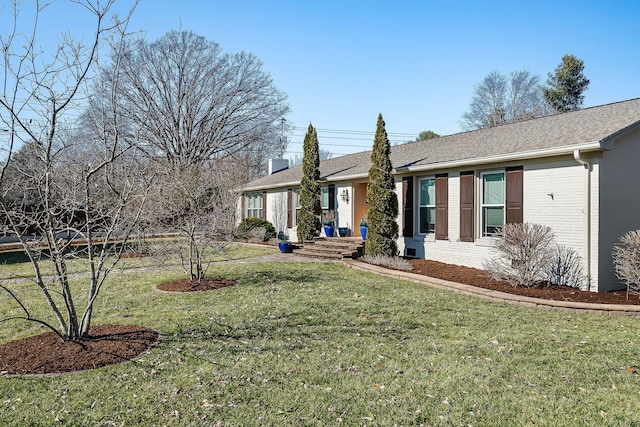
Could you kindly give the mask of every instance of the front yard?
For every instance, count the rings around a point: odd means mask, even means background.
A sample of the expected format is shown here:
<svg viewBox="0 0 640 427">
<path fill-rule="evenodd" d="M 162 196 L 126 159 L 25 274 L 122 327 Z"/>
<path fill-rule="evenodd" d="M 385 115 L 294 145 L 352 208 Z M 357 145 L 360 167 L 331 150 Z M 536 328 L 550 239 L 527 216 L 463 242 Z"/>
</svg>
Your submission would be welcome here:
<svg viewBox="0 0 640 427">
<path fill-rule="evenodd" d="M 182 275 L 178 268 L 161 271 L 125 271 L 118 274 L 99 299 L 94 324 L 133 324 L 156 328 L 165 336 L 161 344 L 134 361 L 96 370 L 60 376 L 0 378 L 0 417 L 3 425 L 280 425 L 439 425 L 454 426 L 539 425 L 636 425 L 640 417 L 639 335 L 637 319 L 530 308 L 493 302 L 347 269 L 336 263 L 215 265 L 210 274 L 238 279 L 237 285 L 213 291 L 174 294 L 155 291 L 156 284 Z M 0 343 L 42 332 L 39 328 L 14 321 L 0 324 Z M 0 295 L 0 312 L 11 310 L 8 299 Z"/>
</svg>

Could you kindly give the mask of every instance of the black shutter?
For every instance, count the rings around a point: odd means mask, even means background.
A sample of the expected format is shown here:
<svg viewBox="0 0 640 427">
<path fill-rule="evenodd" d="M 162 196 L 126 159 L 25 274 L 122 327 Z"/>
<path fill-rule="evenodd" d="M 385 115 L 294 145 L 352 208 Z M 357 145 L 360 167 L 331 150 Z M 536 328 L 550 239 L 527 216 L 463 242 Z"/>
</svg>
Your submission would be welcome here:
<svg viewBox="0 0 640 427">
<path fill-rule="evenodd" d="M 292 228 L 293 226 L 293 190 L 291 189 L 287 189 L 287 228 Z"/>
<path fill-rule="evenodd" d="M 335 186 L 336 185 L 332 184 L 328 186 L 328 210 L 334 210 L 335 212 Z"/>
<path fill-rule="evenodd" d="M 448 174 L 441 174 L 436 176 L 435 188 L 436 194 L 435 207 L 436 211 L 435 224 L 435 238 L 438 240 L 446 240 L 448 237 Z"/>
<path fill-rule="evenodd" d="M 460 181 L 460 240 L 467 242 L 474 242 L 474 186 L 475 176 L 473 171 L 468 172 L 461 172 Z"/>
<path fill-rule="evenodd" d="M 517 167 L 506 168 L 506 175 L 505 179 L 506 191 L 506 223 L 523 223 L 523 169 L 522 165 Z"/>
<path fill-rule="evenodd" d="M 403 177 L 402 190 L 403 221 L 403 231 L 402 235 L 405 237 L 413 237 L 414 233 L 413 200 L 413 177 Z"/>
<path fill-rule="evenodd" d="M 267 194 L 268 193 L 264 192 L 262 194 L 262 216 L 261 218 L 266 220 L 267 199 Z"/>
</svg>

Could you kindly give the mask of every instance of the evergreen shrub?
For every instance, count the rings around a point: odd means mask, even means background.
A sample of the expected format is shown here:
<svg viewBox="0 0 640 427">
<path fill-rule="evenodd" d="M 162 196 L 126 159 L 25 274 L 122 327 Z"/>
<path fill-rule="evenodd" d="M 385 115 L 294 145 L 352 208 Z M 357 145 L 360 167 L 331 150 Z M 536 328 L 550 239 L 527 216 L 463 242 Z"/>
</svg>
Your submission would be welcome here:
<svg viewBox="0 0 640 427">
<path fill-rule="evenodd" d="M 236 235 L 238 238 L 247 240 L 252 237 L 252 230 L 260 228 L 265 228 L 264 242 L 272 238 L 276 237 L 277 234 L 273 225 L 268 221 L 264 219 L 253 217 L 243 219 L 237 228 Z"/>
</svg>

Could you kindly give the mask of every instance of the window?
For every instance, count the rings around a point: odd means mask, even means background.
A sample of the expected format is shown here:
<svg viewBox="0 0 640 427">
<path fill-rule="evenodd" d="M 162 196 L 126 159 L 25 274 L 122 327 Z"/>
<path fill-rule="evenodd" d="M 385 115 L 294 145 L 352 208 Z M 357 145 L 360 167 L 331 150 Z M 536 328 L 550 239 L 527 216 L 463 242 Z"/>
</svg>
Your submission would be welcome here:
<svg viewBox="0 0 640 427">
<path fill-rule="evenodd" d="M 263 218 L 263 197 L 264 197 L 262 193 L 251 193 L 246 196 L 246 218 L 252 217 Z"/>
<path fill-rule="evenodd" d="M 323 212 L 329 209 L 329 189 L 327 186 L 323 186 L 322 188 L 321 186 L 321 208 Z"/>
<path fill-rule="evenodd" d="M 321 187 L 321 207 L 322 213 L 321 220 L 327 212 L 331 211 L 335 211 L 335 185 L 331 184 L 331 185 Z"/>
<path fill-rule="evenodd" d="M 481 208 L 482 214 L 482 237 L 496 235 L 497 230 L 503 226 L 505 221 L 505 174 L 501 172 L 482 173 L 482 204 Z"/>
<path fill-rule="evenodd" d="M 419 184 L 419 233 L 422 234 L 433 233 L 435 229 L 436 206 L 435 203 L 436 181 L 432 178 L 428 178 L 426 179 L 420 179 Z"/>
<path fill-rule="evenodd" d="M 293 224 L 294 228 L 298 224 L 299 220 L 300 206 L 300 189 L 299 188 L 293 190 L 292 197 L 293 198 L 292 202 L 294 209 L 294 213 Z"/>
</svg>

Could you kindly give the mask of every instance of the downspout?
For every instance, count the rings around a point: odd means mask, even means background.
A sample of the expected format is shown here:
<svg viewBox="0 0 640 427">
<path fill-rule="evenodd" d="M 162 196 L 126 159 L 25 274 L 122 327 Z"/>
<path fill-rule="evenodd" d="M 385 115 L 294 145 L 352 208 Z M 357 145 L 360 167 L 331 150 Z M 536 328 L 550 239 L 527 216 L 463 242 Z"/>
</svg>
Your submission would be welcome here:
<svg viewBox="0 0 640 427">
<path fill-rule="evenodd" d="M 573 152 L 575 160 L 586 168 L 586 181 L 585 188 L 586 186 L 585 209 L 585 234 L 584 238 L 585 242 L 585 258 L 587 278 L 587 290 L 591 291 L 591 172 L 592 166 L 590 162 L 583 157 L 579 149 L 577 149 Z"/>
</svg>

